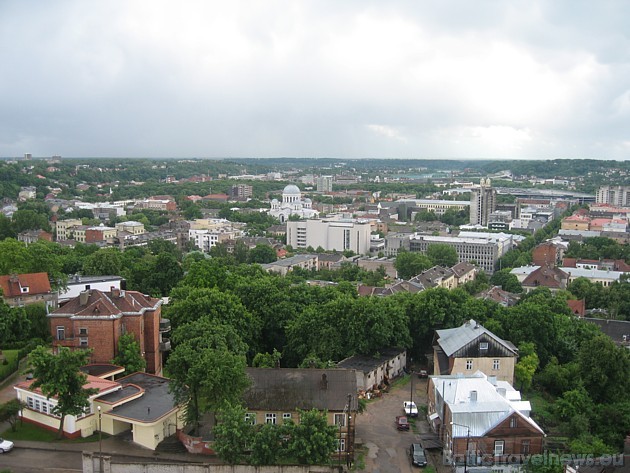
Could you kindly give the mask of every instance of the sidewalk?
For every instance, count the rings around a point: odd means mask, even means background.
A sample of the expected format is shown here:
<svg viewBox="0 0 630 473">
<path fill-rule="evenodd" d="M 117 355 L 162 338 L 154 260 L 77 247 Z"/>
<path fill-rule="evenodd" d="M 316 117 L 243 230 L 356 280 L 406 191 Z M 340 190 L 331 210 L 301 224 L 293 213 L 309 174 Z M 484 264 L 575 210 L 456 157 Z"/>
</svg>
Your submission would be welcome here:
<svg viewBox="0 0 630 473">
<path fill-rule="evenodd" d="M 198 463 L 202 464 L 213 463 L 221 463 L 216 457 L 212 457 L 186 453 L 181 454 L 157 452 L 137 446 L 127 441 L 115 437 L 111 437 L 102 440 L 102 451 L 103 455 L 111 456 L 114 461 L 118 457 L 132 458 L 140 461 L 149 462 L 165 461 L 181 463 Z M 72 443 L 50 442 L 20 441 L 15 441 L 15 448 L 43 450 L 74 453 L 85 452 L 99 453 L 99 442 Z"/>
</svg>

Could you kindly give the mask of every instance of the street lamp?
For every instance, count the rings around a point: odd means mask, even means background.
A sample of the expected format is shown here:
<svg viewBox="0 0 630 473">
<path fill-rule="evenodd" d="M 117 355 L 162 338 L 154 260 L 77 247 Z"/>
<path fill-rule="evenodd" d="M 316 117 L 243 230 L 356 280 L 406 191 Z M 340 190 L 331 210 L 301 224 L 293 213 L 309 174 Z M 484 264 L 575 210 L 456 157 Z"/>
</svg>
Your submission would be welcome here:
<svg viewBox="0 0 630 473">
<path fill-rule="evenodd" d="M 99 434 L 99 458 L 100 472 L 102 473 L 103 471 L 102 447 L 102 439 L 101 418 L 101 406 L 97 406 L 98 412 Z"/>
<path fill-rule="evenodd" d="M 464 473 L 467 473 L 467 462 L 469 445 L 470 435 L 470 430 L 469 426 L 456 423 L 451 421 L 450 424 L 452 426 L 454 425 L 466 428 L 467 430 L 467 434 L 466 449 L 464 457 Z M 452 430 L 451 433 L 452 435 Z"/>
<path fill-rule="evenodd" d="M 413 372 L 413 364 L 412 366 L 413 360 L 411 356 L 410 359 L 410 365 L 411 383 L 411 388 L 410 401 L 413 402 L 413 377 L 414 379 Z M 410 409 L 410 413 L 412 412 Z M 410 408 L 411 410 L 411 405 Z"/>
</svg>

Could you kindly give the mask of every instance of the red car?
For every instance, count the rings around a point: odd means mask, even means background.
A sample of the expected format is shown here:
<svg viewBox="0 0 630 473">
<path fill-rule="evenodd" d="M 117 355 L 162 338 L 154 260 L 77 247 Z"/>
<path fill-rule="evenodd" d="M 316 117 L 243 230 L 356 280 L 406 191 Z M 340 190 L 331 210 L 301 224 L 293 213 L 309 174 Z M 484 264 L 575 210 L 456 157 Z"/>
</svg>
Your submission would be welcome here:
<svg viewBox="0 0 630 473">
<path fill-rule="evenodd" d="M 406 416 L 396 416 L 396 426 L 398 430 L 409 430 L 410 426 L 408 420 Z"/>
</svg>

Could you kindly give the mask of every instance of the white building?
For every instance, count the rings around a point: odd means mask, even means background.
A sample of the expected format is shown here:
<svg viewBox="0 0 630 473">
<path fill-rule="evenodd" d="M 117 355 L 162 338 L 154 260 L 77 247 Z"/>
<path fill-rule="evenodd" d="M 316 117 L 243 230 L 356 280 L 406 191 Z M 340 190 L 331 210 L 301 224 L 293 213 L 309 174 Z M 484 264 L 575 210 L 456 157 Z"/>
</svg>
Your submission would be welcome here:
<svg viewBox="0 0 630 473">
<path fill-rule="evenodd" d="M 331 192 L 332 190 L 333 178 L 332 176 L 321 176 L 316 178 L 317 190 L 319 192 Z"/>
<path fill-rule="evenodd" d="M 310 199 L 306 198 L 302 199 L 301 192 L 297 186 L 290 184 L 284 188 L 282 196 L 282 204 L 277 199 L 273 199 L 271 203 L 271 209 L 268 214 L 279 219 L 281 223 L 286 222 L 290 216 L 295 215 L 301 218 L 316 218 L 320 213 L 312 209 L 312 203 Z"/>
<path fill-rule="evenodd" d="M 485 227 L 488 223 L 490 214 L 496 210 L 497 200 L 497 191 L 491 187 L 491 183 L 490 179 L 482 179 L 480 181 L 480 185 L 471 189 L 470 210 L 470 224 L 474 225 L 477 224 Z"/>
<path fill-rule="evenodd" d="M 614 186 L 606 185 L 600 187 L 597 192 L 596 199 L 596 203 L 601 204 L 608 204 L 621 207 L 630 207 L 630 186 Z"/>
<path fill-rule="evenodd" d="M 287 244 L 295 248 L 306 248 L 310 246 L 315 249 L 320 247 L 328 251 L 336 250 L 341 251 L 350 250 L 357 254 L 368 254 L 370 250 L 371 228 L 369 221 L 355 220 L 310 219 L 302 221 L 287 221 Z"/>
</svg>

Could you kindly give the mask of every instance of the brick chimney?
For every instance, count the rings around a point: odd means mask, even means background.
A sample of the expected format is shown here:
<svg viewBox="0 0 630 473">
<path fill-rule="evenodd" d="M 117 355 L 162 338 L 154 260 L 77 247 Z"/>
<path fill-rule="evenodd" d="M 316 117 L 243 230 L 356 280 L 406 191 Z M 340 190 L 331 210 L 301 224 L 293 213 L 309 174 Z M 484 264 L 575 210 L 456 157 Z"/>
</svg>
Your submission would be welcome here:
<svg viewBox="0 0 630 473">
<path fill-rule="evenodd" d="M 88 290 L 84 290 L 86 291 L 81 291 L 79 295 L 79 301 L 81 306 L 82 306 L 86 305 L 89 299 L 90 291 Z"/>
<path fill-rule="evenodd" d="M 113 285 L 111 288 L 111 294 L 112 298 L 118 298 L 121 296 L 120 289 L 116 288 Z"/>
</svg>

